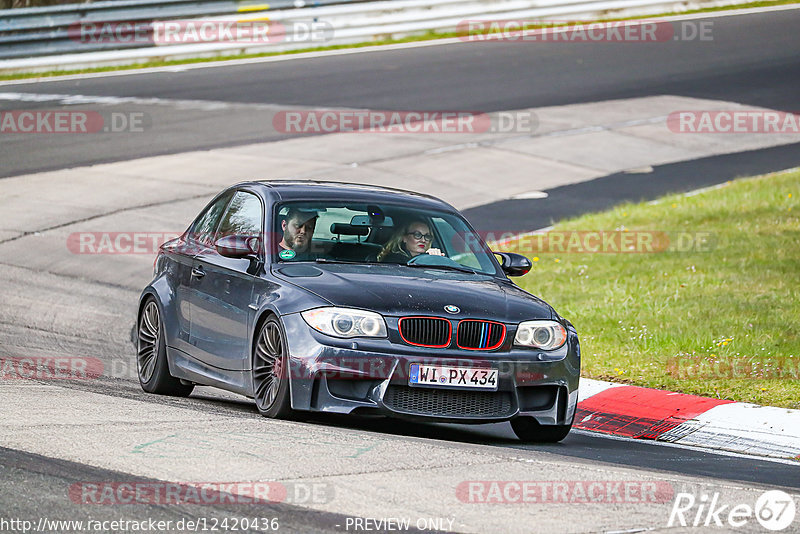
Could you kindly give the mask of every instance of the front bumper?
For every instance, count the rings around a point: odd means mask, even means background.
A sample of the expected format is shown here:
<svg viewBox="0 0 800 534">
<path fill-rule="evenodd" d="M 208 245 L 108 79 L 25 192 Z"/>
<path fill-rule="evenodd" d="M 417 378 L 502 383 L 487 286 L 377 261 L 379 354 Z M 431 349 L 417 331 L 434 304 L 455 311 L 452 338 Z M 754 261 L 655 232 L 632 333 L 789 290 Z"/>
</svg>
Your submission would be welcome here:
<svg viewBox="0 0 800 534">
<path fill-rule="evenodd" d="M 373 340 L 360 339 L 346 340 L 332 338 L 312 330 L 298 313 L 282 316 L 285 328 L 290 358 L 290 388 L 292 409 L 349 414 L 375 413 L 397 417 L 441 422 L 484 423 L 509 420 L 519 416 L 532 416 L 542 425 L 563 425 L 571 423 L 577 403 L 580 368 L 580 350 L 577 334 L 569 328 L 567 343 L 559 350 L 546 353 L 530 350 L 515 349 L 494 351 L 475 351 L 444 349 L 429 349 L 400 344 L 387 339 Z M 409 386 L 408 378 L 409 368 L 412 363 L 462 367 L 478 367 L 498 369 L 498 391 L 487 391 Z"/>
</svg>

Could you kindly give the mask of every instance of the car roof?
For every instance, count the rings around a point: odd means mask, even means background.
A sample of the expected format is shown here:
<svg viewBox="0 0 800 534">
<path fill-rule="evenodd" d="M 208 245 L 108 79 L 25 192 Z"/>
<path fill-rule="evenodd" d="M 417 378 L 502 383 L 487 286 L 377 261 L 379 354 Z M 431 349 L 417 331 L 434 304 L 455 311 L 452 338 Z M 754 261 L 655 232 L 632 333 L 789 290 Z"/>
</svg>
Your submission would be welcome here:
<svg viewBox="0 0 800 534">
<path fill-rule="evenodd" d="M 358 203 L 381 202 L 394 202 L 413 207 L 451 211 L 458 211 L 449 204 L 433 196 L 400 189 L 372 185 L 319 180 L 266 180 L 249 182 L 240 185 L 260 186 L 268 190 L 280 201 L 319 200 L 345 200 Z"/>
</svg>

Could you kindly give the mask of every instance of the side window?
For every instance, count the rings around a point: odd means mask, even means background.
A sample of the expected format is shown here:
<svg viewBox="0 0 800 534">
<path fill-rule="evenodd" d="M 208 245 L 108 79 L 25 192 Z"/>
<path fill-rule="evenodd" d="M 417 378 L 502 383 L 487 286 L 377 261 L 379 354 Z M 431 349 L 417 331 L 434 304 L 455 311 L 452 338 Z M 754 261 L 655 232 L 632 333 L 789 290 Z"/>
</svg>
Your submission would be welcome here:
<svg viewBox="0 0 800 534">
<path fill-rule="evenodd" d="M 464 250 L 450 250 L 459 244 L 459 237 L 457 237 L 455 229 L 443 219 L 434 216 L 431 220 L 438 234 L 437 237 L 441 237 L 442 243 L 431 244 L 441 249 L 444 253 L 448 254 L 460 252 Z"/>
<path fill-rule="evenodd" d="M 432 221 L 444 242 L 441 245 L 442 250 L 458 263 L 467 267 L 487 271 L 486 265 L 479 259 L 483 254 L 475 242 L 472 233 L 459 232 L 447 221 L 441 218 L 434 217 Z"/>
<path fill-rule="evenodd" d="M 217 233 L 218 238 L 231 235 L 239 235 L 253 237 L 261 237 L 262 233 L 262 228 L 263 214 L 261 202 L 256 195 L 238 190 L 234 195 L 222 220 Z"/>
<path fill-rule="evenodd" d="M 216 232 L 217 227 L 228 203 L 231 198 L 231 194 L 225 194 L 205 210 L 195 221 L 190 228 L 188 235 L 189 240 L 209 246 L 213 246 L 213 238 Z"/>
</svg>

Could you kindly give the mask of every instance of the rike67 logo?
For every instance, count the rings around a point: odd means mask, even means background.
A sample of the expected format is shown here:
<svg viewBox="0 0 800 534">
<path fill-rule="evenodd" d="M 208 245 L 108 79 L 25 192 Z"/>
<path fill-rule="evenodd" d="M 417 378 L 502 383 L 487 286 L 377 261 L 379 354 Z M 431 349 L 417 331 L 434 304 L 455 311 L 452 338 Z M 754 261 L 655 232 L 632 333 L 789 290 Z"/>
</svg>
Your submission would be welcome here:
<svg viewBox="0 0 800 534">
<path fill-rule="evenodd" d="M 739 528 L 752 523 L 754 519 L 764 528 L 771 531 L 782 531 L 792 526 L 796 515 L 796 505 L 791 495 L 779 490 L 772 490 L 764 493 L 757 499 L 754 506 L 744 503 L 724 503 L 717 491 L 712 496 L 704 493 L 698 498 L 693 494 L 682 492 L 676 494 L 667 526 L 700 527 Z"/>
</svg>

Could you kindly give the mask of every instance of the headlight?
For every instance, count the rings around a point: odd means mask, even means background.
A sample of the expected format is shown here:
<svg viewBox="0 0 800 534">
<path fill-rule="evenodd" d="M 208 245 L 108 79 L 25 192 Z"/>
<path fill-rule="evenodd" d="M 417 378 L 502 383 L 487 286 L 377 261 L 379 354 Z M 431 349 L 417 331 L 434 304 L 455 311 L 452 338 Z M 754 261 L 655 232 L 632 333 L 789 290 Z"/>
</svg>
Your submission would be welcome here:
<svg viewBox="0 0 800 534">
<path fill-rule="evenodd" d="M 565 343 L 567 336 L 565 328 L 559 323 L 555 321 L 545 320 L 538 320 L 534 321 L 528 321 L 520 323 L 515 336 L 514 344 L 518 346 L 537 348 L 544 350 L 553 350 L 559 348 Z"/>
<path fill-rule="evenodd" d="M 387 337 L 387 331 L 385 321 L 380 314 L 370 311 L 344 308 L 326 307 L 309 310 L 301 313 L 306 323 L 316 330 L 331 336 L 344 338 L 359 337 Z"/>
</svg>

